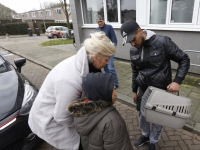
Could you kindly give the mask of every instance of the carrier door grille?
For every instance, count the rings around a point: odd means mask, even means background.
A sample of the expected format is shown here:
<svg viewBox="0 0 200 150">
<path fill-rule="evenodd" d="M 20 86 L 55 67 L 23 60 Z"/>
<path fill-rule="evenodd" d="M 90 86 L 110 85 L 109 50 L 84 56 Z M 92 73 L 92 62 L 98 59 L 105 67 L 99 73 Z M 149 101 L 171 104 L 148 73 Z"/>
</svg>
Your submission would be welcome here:
<svg viewBox="0 0 200 150">
<path fill-rule="evenodd" d="M 142 95 L 141 108 L 143 112 L 145 108 L 145 106 L 146 104 L 148 99 L 152 92 L 152 90 L 148 88 L 145 92 L 143 96 Z"/>
</svg>

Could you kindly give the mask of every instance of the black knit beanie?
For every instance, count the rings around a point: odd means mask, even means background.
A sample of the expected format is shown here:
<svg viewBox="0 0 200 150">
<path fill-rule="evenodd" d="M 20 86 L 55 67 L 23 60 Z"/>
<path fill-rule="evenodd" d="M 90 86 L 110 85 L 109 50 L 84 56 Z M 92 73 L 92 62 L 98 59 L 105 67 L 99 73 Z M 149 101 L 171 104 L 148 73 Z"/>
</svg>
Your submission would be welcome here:
<svg viewBox="0 0 200 150">
<path fill-rule="evenodd" d="M 87 99 L 94 101 L 102 100 L 107 101 L 112 103 L 112 96 L 114 85 L 114 79 L 112 75 L 111 74 L 97 73 L 89 73 L 84 79 L 83 77 L 82 87 Z"/>
</svg>

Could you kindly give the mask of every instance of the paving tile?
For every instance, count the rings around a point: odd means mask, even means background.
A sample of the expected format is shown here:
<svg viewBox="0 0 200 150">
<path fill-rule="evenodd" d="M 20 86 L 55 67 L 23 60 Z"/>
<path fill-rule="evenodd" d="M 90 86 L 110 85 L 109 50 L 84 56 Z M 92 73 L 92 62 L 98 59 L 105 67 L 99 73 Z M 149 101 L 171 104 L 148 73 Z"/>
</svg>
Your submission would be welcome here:
<svg viewBox="0 0 200 150">
<path fill-rule="evenodd" d="M 180 136 L 169 136 L 169 138 L 171 141 L 176 140 L 176 141 L 181 140 L 182 140 Z"/>
<path fill-rule="evenodd" d="M 194 98 L 200 100 L 200 93 L 195 92 L 191 92 L 188 97 L 191 98 L 189 97 Z"/>
<path fill-rule="evenodd" d="M 195 124 L 194 129 L 194 133 L 195 133 L 199 134 L 200 132 L 200 123 L 199 122 Z M 199 140 L 200 140 L 200 139 L 199 138 Z"/>
</svg>

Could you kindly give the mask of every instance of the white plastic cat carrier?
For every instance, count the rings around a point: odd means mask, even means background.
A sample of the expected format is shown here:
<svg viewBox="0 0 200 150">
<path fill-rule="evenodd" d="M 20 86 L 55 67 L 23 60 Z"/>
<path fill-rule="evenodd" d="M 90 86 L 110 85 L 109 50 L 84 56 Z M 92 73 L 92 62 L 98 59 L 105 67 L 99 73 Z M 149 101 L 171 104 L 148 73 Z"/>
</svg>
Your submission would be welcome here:
<svg viewBox="0 0 200 150">
<path fill-rule="evenodd" d="M 164 90 L 160 89 L 150 86 L 145 92 L 142 98 L 141 107 L 141 111 L 147 122 L 149 122 L 164 126 L 169 127 L 176 129 L 179 129 L 183 127 L 187 120 L 191 117 L 190 108 L 191 104 L 191 100 L 185 97 L 175 95 Z"/>
</svg>

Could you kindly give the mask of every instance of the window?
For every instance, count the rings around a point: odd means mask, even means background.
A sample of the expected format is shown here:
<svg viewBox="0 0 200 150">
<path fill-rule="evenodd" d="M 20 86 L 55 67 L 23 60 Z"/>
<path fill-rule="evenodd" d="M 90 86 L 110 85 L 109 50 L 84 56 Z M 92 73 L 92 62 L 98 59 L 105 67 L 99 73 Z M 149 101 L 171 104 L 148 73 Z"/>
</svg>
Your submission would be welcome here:
<svg viewBox="0 0 200 150">
<path fill-rule="evenodd" d="M 24 18 L 24 14 L 21 14 L 21 18 Z"/>
<path fill-rule="evenodd" d="M 97 14 L 104 16 L 104 14 L 103 1 L 101 0 L 82 0 L 82 7 L 83 13 L 84 23 L 87 24 L 96 24 L 96 15 L 99 15 Z"/>
<path fill-rule="evenodd" d="M 192 23 L 193 14 L 194 4 L 194 0 L 172 0 L 171 17 L 171 23 Z"/>
<path fill-rule="evenodd" d="M 44 11 L 46 12 L 46 16 L 51 16 L 51 11 L 49 10 Z"/>
<path fill-rule="evenodd" d="M 0 57 L 0 73 L 3 73 L 9 71 L 9 69 L 6 62 Z"/>
<path fill-rule="evenodd" d="M 120 6 L 121 10 L 121 23 L 122 23 L 129 19 L 132 19 L 136 21 L 136 0 L 120 0 L 121 8 Z"/>
<path fill-rule="evenodd" d="M 103 16 L 105 21 L 111 23 L 116 24 L 116 23 L 120 24 L 127 20 L 127 19 L 131 19 L 136 20 L 136 0 L 82 0 L 82 8 L 84 24 L 96 24 L 96 16 L 99 15 Z"/>
<path fill-rule="evenodd" d="M 17 18 L 15 19 L 19 18 L 19 15 L 15 15 L 14 18 Z"/>
<path fill-rule="evenodd" d="M 36 17 L 35 14 L 35 12 L 32 12 L 32 17 Z"/>
<path fill-rule="evenodd" d="M 55 14 L 61 14 L 61 9 L 59 8 L 57 9 L 55 9 Z"/>
<path fill-rule="evenodd" d="M 26 17 L 29 18 L 29 13 L 26 13 Z"/>
<path fill-rule="evenodd" d="M 149 23 L 152 24 L 166 24 L 183 23 L 192 23 L 193 21 L 194 6 L 195 0 L 151 0 L 150 3 L 150 19 Z"/>
<path fill-rule="evenodd" d="M 42 16 L 42 11 L 38 11 L 38 16 Z"/>
<path fill-rule="evenodd" d="M 166 20 L 167 6 L 167 0 L 151 0 L 150 7 L 150 24 L 166 24 Z"/>
<path fill-rule="evenodd" d="M 118 22 L 118 12 L 117 5 L 118 7 L 117 3 L 117 0 L 106 0 L 107 15 L 107 21 L 110 22 Z"/>
</svg>

